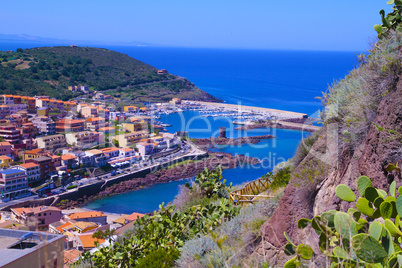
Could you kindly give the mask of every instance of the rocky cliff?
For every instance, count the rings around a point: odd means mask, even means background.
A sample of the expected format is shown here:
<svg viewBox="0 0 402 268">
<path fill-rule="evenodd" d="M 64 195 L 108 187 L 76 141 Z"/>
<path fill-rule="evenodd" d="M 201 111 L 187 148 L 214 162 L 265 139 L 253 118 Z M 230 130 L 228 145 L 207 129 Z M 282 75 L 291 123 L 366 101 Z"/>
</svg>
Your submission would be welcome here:
<svg viewBox="0 0 402 268">
<path fill-rule="evenodd" d="M 356 181 L 359 176 L 366 175 L 372 179 L 373 186 L 387 190 L 390 184 L 395 178 L 399 187 L 402 183 L 384 169 L 390 163 L 402 162 L 402 88 L 400 35 L 395 35 L 389 40 L 378 43 L 372 53 L 364 63 L 333 88 L 325 103 L 327 107 L 333 103 L 336 96 L 339 110 L 337 117 L 328 112 L 324 115 L 326 123 L 325 131 L 314 144 L 307 155 L 292 173 L 291 180 L 284 193 L 274 214 L 261 228 L 264 238 L 262 243 L 255 252 L 261 252 L 270 259 L 270 265 L 282 266 L 288 257 L 283 254 L 283 246 L 287 243 L 284 235 L 285 231 L 295 243 L 309 243 L 314 249 L 319 256 L 320 250 L 314 247 L 317 243 L 317 235 L 312 230 L 302 231 L 296 227 L 299 218 L 310 218 L 330 209 L 347 210 L 349 204 L 340 200 L 335 194 L 335 187 L 339 184 L 346 184 L 357 193 Z M 382 58 L 380 53 L 384 53 L 385 47 L 392 50 L 392 63 Z M 352 90 L 359 102 L 349 99 L 350 103 L 344 104 Z M 314 264 L 319 267 L 325 266 L 317 257 Z M 347 95 L 340 101 L 341 93 Z M 354 84 L 355 89 L 351 88 L 349 84 Z M 346 83 L 350 87 L 343 87 Z"/>
</svg>

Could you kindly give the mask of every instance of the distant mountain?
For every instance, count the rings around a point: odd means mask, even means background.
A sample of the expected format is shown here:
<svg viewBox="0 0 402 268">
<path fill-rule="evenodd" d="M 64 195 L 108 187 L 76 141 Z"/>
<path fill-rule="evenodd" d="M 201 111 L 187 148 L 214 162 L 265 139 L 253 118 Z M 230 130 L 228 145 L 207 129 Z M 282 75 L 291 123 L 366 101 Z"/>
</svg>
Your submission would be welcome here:
<svg viewBox="0 0 402 268">
<path fill-rule="evenodd" d="M 105 41 L 96 41 L 74 40 L 58 39 L 54 38 L 50 38 L 35 36 L 24 34 L 17 34 L 13 35 L 7 34 L 0 34 L 0 42 L 22 42 L 37 43 L 43 45 L 81 45 L 90 46 L 99 45 L 103 45 L 114 46 L 112 45 L 121 46 L 157 46 L 154 44 L 138 41 L 125 42 Z"/>
<path fill-rule="evenodd" d="M 120 98 L 124 102 L 137 103 L 169 100 L 174 97 L 198 100 L 221 101 L 198 88 L 188 80 L 168 73 L 158 74 L 157 69 L 147 64 L 121 53 L 101 48 L 70 46 L 59 46 L 57 47 L 43 47 L 28 49 L 18 49 L 14 52 L 10 51 L 0 51 L 0 94 L 7 93 L 25 95 L 47 95 L 65 100 L 78 96 L 79 93 L 73 93 L 68 90 L 68 85 L 88 85 L 92 91 L 103 91 Z"/>
</svg>

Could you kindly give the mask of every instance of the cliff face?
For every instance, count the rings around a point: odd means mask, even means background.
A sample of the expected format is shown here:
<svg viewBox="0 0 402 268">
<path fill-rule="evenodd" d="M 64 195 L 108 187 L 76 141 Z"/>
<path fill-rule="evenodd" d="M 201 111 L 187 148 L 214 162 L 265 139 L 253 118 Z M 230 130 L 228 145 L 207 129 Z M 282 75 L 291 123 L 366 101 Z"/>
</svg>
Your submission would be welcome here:
<svg viewBox="0 0 402 268">
<path fill-rule="evenodd" d="M 373 124 L 369 124 L 364 138 L 353 148 L 341 142 L 342 137 L 337 128 L 337 124 L 328 124 L 326 131 L 315 143 L 306 157 L 294 170 L 291 181 L 285 190 L 279 205 L 274 214 L 261 228 L 264 238 L 259 250 L 264 249 L 264 255 L 270 257 L 270 265 L 276 265 L 281 268 L 283 264 L 289 258 L 282 253 L 283 246 L 287 243 L 283 233 L 286 232 L 295 243 L 308 243 L 313 247 L 316 253 L 320 253 L 318 248 L 314 248 L 317 243 L 316 233 L 310 230 L 302 231 L 296 227 L 299 218 L 310 218 L 325 211 L 332 209 L 339 209 L 345 212 L 349 207 L 349 203 L 341 201 L 335 194 L 335 187 L 339 184 L 346 184 L 357 193 L 356 181 L 359 176 L 366 175 L 372 179 L 373 186 L 384 189 L 388 189 L 391 182 L 396 179 L 398 188 L 402 183 L 385 170 L 385 166 L 390 163 L 402 162 L 402 75 L 395 75 L 382 80 L 387 83 L 386 90 L 378 104 L 374 117 Z M 384 130 L 378 129 L 374 124 L 381 126 Z M 320 263 L 316 260 L 316 265 L 321 267 Z"/>
</svg>

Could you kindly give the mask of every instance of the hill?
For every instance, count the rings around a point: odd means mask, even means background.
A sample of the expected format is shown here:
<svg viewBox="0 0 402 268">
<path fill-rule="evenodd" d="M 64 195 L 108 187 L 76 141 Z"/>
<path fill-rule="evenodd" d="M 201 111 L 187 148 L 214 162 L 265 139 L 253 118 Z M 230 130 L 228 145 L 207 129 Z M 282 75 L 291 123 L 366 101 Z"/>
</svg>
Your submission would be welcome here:
<svg viewBox="0 0 402 268">
<path fill-rule="evenodd" d="M 123 95 L 128 100 L 139 101 L 164 101 L 169 100 L 173 97 L 185 98 L 197 100 L 220 101 L 209 94 L 201 90 L 188 80 L 168 73 L 164 74 L 158 74 L 157 69 L 147 64 L 121 53 L 102 48 L 61 46 L 55 47 L 44 47 L 28 49 L 17 49 L 17 51 L 0 51 L 0 58 L 1 62 L 0 69 L 0 93 L 8 93 L 24 95 L 47 95 L 65 100 L 75 97 L 80 94 L 68 91 L 68 85 L 88 85 L 92 91 L 102 91 L 116 89 L 119 91 L 111 93 L 117 96 Z"/>
</svg>

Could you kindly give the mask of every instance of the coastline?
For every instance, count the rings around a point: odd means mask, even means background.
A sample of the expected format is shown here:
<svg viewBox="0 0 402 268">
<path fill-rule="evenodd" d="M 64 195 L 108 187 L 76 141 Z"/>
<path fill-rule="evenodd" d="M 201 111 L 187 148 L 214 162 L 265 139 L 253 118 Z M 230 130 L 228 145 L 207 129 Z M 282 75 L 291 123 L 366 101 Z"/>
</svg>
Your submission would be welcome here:
<svg viewBox="0 0 402 268">
<path fill-rule="evenodd" d="M 178 163 L 172 167 L 158 170 L 154 173 L 150 173 L 143 177 L 136 178 L 111 185 L 105 189 L 100 191 L 99 192 L 89 196 L 85 196 L 72 200 L 60 200 L 56 205 L 63 209 L 76 208 L 80 208 L 86 204 L 99 199 L 106 197 L 129 192 L 139 190 L 145 187 L 160 183 L 165 183 L 173 181 L 177 181 L 193 177 L 206 168 L 212 169 L 218 167 L 216 166 L 221 165 L 223 169 L 229 169 L 234 168 L 241 164 L 258 164 L 261 162 L 257 158 L 245 156 L 241 154 L 239 155 L 235 155 L 228 153 L 223 153 L 209 152 L 209 157 L 195 162 L 182 164 Z"/>
<path fill-rule="evenodd" d="M 228 110 L 238 110 L 248 112 L 257 112 L 270 114 L 271 116 L 275 116 L 287 118 L 303 118 L 309 116 L 307 115 L 308 114 L 289 111 L 275 109 L 258 107 L 252 106 L 246 106 L 239 104 L 216 103 L 212 102 L 194 101 L 188 100 L 190 102 L 197 103 L 201 105 L 212 108 L 219 108 L 221 107 Z"/>
</svg>

